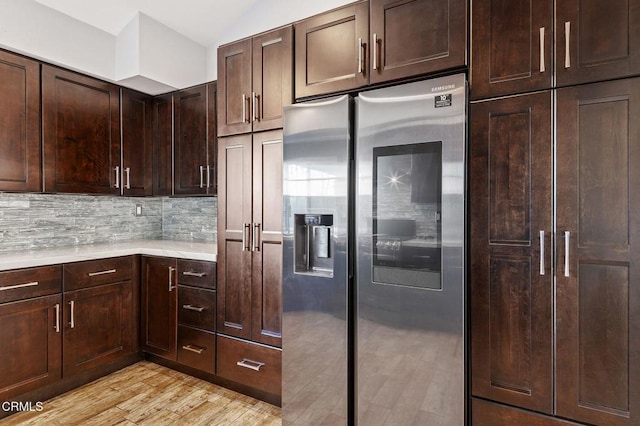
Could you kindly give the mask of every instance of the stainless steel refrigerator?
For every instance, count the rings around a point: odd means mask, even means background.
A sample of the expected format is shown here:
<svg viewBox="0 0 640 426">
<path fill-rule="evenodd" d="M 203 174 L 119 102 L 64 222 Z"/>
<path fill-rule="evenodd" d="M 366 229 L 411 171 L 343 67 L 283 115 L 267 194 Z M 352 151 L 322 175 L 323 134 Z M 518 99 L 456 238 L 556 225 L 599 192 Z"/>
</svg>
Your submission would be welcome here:
<svg viewBox="0 0 640 426">
<path fill-rule="evenodd" d="M 465 420 L 465 196 L 466 79 L 460 74 L 359 93 L 297 104 L 285 108 L 284 128 L 283 293 L 283 424 L 436 425 L 462 425 Z"/>
</svg>

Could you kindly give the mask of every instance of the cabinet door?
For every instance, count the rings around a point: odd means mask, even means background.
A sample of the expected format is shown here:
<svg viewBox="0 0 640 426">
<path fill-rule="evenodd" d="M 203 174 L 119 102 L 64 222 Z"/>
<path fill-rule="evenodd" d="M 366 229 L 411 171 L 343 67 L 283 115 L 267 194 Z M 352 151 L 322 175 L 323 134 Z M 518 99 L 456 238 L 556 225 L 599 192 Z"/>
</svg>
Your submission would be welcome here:
<svg viewBox="0 0 640 426">
<path fill-rule="evenodd" d="M 561 86 L 605 80 L 640 74 L 640 0 L 613 0 L 609 1 L 589 0 L 556 0 L 556 65 L 557 85 Z"/>
<path fill-rule="evenodd" d="M 115 85 L 49 66 L 42 66 L 43 143 L 44 151 L 44 191 L 52 192 L 107 194 L 120 194 L 120 189 L 116 187 L 117 166 L 120 167 L 120 145 L 119 90 Z"/>
<path fill-rule="evenodd" d="M 640 272 L 640 193 L 637 189 L 640 185 L 640 78 L 559 90 L 557 120 L 557 212 L 558 258 L 556 300 L 557 310 L 556 407 L 558 415 L 591 424 L 614 425 L 636 425 L 640 423 Z"/>
<path fill-rule="evenodd" d="M 175 273 L 177 265 L 175 259 L 154 257 L 143 257 L 141 270 L 142 274 L 141 282 L 142 286 L 141 319 L 142 350 L 151 353 L 170 359 L 176 360 L 177 310 L 176 306 L 177 300 L 177 283 Z"/>
<path fill-rule="evenodd" d="M 374 83 L 399 79 L 459 67 L 466 66 L 467 25 L 465 0 L 370 0 L 370 44 L 371 48 L 370 73 L 370 82 Z"/>
<path fill-rule="evenodd" d="M 153 126 L 152 97 L 138 92 L 123 88 L 121 97 L 122 155 L 121 185 L 123 195 L 138 196 L 152 195 L 152 152 L 153 148 L 152 137 Z"/>
<path fill-rule="evenodd" d="M 217 114 L 216 110 L 217 102 L 217 82 L 211 82 L 207 84 L 207 172 L 206 177 L 207 189 L 207 193 L 211 195 L 217 195 Z"/>
<path fill-rule="evenodd" d="M 282 131 L 274 131 L 254 135 L 253 146 L 253 185 L 252 258 L 252 340 L 275 346 L 281 347 L 282 319 L 282 197 Z"/>
<path fill-rule="evenodd" d="M 205 84 L 196 87 L 180 91 L 174 96 L 175 106 L 174 162 L 175 160 L 174 195 L 194 195 L 207 193 L 207 115 L 207 89 Z"/>
<path fill-rule="evenodd" d="M 132 281 L 126 281 L 64 293 L 64 335 L 63 372 L 66 377 L 98 366 L 109 362 L 133 351 L 134 325 L 132 291 Z"/>
<path fill-rule="evenodd" d="M 551 87 L 552 65 L 553 30 L 552 26 L 553 0 L 529 0 L 523 1 L 501 0 L 474 0 L 472 4 L 471 85 L 471 98 L 476 99 L 508 94 L 519 93 Z"/>
<path fill-rule="evenodd" d="M 251 239 L 252 162 L 252 135 L 243 135 L 219 139 L 218 152 L 219 179 L 218 184 L 218 263 L 217 332 L 238 337 L 251 338 Z"/>
<path fill-rule="evenodd" d="M 251 50 L 252 46 L 251 39 L 246 39 L 234 43 L 218 47 L 218 99 L 217 103 L 218 127 L 218 136 L 223 136 L 251 132 L 250 107 L 252 88 Z"/>
<path fill-rule="evenodd" d="M 172 195 L 173 181 L 173 95 L 155 96 L 153 106 L 153 195 Z"/>
<path fill-rule="evenodd" d="M 38 62 L 0 51 L 0 153 L 0 191 L 41 191 L 40 110 L 40 66 Z"/>
<path fill-rule="evenodd" d="M 254 131 L 270 130 L 283 127 L 283 106 L 291 104 L 293 88 L 292 78 L 293 44 L 293 30 L 291 26 L 272 31 L 253 38 L 253 77 L 252 110 L 251 117 Z"/>
<path fill-rule="evenodd" d="M 62 338 L 61 296 L 59 294 L 39 298 L 0 305 L 0 340 L 4 348 L 0 353 L 0 400 L 7 401 L 16 396 L 54 382 L 61 378 Z"/>
<path fill-rule="evenodd" d="M 368 2 L 361 2 L 306 19 L 295 24 L 295 97 L 298 98 L 354 89 L 368 84 L 367 65 L 367 41 L 369 32 L 368 19 Z"/>
<path fill-rule="evenodd" d="M 551 92 L 542 93 L 473 104 L 471 110 L 471 170 L 470 183 L 471 323 L 472 395 L 552 414 L 553 407 L 552 392 L 552 300 L 551 249 L 552 211 L 551 179 L 552 175 L 551 110 Z"/>
</svg>

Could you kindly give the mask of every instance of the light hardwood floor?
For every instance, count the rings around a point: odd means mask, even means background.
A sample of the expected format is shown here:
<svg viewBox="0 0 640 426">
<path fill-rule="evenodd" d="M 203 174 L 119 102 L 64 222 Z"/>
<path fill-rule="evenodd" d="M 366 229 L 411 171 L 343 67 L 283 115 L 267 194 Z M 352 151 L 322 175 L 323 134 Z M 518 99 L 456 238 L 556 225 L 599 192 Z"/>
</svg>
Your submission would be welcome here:
<svg viewBox="0 0 640 426">
<path fill-rule="evenodd" d="M 142 361 L 91 383 L 44 402 L 44 410 L 40 412 L 22 412 L 0 421 L 0 426 L 19 425 L 158 425 L 258 425 L 273 426 L 282 424 L 279 408 L 213 384 L 146 361 Z"/>
</svg>

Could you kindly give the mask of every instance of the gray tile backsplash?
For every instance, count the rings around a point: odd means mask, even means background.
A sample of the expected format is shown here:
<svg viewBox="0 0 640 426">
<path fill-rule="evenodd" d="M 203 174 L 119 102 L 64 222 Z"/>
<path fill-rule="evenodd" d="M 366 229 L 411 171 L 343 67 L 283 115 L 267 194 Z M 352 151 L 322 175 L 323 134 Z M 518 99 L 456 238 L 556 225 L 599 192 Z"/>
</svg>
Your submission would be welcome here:
<svg viewBox="0 0 640 426">
<path fill-rule="evenodd" d="M 215 198 L 133 198 L 108 196 L 42 194 L 24 194 L 0 193 L 0 252 L 45 248 L 140 239 L 172 239 L 211 242 L 216 242 L 216 210 L 217 206 Z M 135 216 L 135 208 L 138 203 L 142 206 L 142 216 Z"/>
</svg>

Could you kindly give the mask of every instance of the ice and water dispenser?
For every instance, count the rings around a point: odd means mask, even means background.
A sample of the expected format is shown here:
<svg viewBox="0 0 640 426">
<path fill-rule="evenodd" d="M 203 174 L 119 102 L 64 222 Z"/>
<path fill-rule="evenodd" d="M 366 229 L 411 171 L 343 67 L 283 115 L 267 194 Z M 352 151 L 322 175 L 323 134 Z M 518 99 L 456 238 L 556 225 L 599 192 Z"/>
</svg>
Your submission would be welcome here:
<svg viewBox="0 0 640 426">
<path fill-rule="evenodd" d="M 295 255 L 295 273 L 331 277 L 333 276 L 334 268 L 334 261 L 332 237 L 333 225 L 333 215 L 321 214 L 296 214 L 295 217 L 294 251 Z"/>
</svg>

